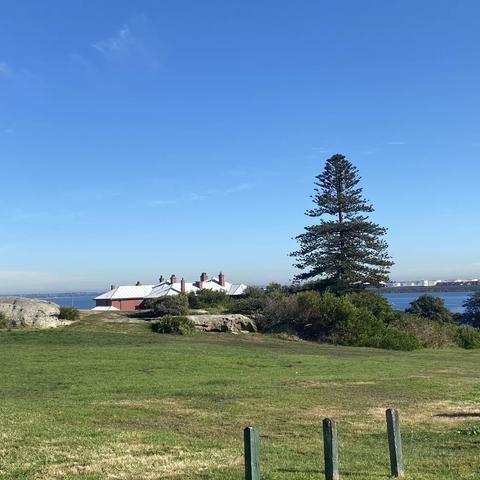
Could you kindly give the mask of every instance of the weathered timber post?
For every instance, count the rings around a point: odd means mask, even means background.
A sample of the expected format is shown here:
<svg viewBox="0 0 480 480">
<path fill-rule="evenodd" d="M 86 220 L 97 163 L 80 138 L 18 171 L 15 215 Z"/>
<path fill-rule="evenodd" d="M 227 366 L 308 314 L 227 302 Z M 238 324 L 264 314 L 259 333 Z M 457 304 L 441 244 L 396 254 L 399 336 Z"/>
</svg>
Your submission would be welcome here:
<svg viewBox="0 0 480 480">
<path fill-rule="evenodd" d="M 259 433 L 254 427 L 248 427 L 244 429 L 244 450 L 245 472 L 245 480 L 260 480 L 259 450 Z"/>
<path fill-rule="evenodd" d="M 325 468 L 325 480 L 339 480 L 338 461 L 338 453 L 337 434 L 336 421 L 332 419 L 326 418 L 323 421 L 324 456 Z"/>
<path fill-rule="evenodd" d="M 394 409 L 387 409 L 386 413 L 387 431 L 388 437 L 391 473 L 393 477 L 404 477 L 404 469 L 402 447 L 400 428 L 400 419 L 398 411 Z"/>
</svg>

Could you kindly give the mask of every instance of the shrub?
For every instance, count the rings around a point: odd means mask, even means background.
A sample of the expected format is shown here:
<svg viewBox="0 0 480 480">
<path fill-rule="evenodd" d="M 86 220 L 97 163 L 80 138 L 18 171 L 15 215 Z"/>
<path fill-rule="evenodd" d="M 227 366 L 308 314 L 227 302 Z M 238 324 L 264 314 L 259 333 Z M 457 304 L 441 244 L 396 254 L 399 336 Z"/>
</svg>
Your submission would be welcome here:
<svg viewBox="0 0 480 480">
<path fill-rule="evenodd" d="M 274 295 L 266 298 L 263 310 L 263 317 L 256 322 L 261 331 L 272 332 L 279 332 L 296 333 L 295 324 L 295 320 L 299 317 L 300 313 L 299 306 L 295 295 Z"/>
<path fill-rule="evenodd" d="M 462 316 L 462 320 L 467 323 L 468 323 L 474 327 L 480 328 L 480 289 L 474 293 L 467 299 L 463 305 L 465 307 L 465 311 Z"/>
<path fill-rule="evenodd" d="M 347 294 L 347 297 L 354 306 L 358 308 L 363 308 L 372 313 L 375 317 L 383 320 L 389 318 L 393 311 L 391 306 L 384 296 L 376 292 L 373 292 L 364 290 Z"/>
<path fill-rule="evenodd" d="M 74 307 L 71 307 L 61 306 L 60 309 L 59 319 L 62 319 L 69 320 L 73 321 L 78 319 L 80 315 L 80 313 L 78 309 Z"/>
<path fill-rule="evenodd" d="M 409 351 L 417 349 L 421 347 L 421 344 L 413 333 L 407 331 L 403 331 L 393 326 L 390 325 L 385 328 L 384 334 L 380 342 L 379 347 L 381 348 L 393 350 Z"/>
<path fill-rule="evenodd" d="M 184 316 L 173 316 L 167 315 L 158 320 L 151 323 L 151 328 L 153 332 L 160 333 L 171 334 L 186 335 L 190 335 L 195 333 L 195 325 L 191 320 Z"/>
<path fill-rule="evenodd" d="M 328 340 L 334 343 L 353 346 L 380 347 L 383 338 L 385 334 L 385 326 L 383 322 L 366 309 L 356 309 L 354 307 L 343 313 L 345 316 L 333 326 L 332 331 L 328 336 Z"/>
<path fill-rule="evenodd" d="M 410 314 L 398 312 L 395 319 L 391 321 L 390 325 L 398 330 L 412 334 L 417 340 L 420 346 L 427 348 L 436 348 L 452 346 L 456 345 L 455 334 L 455 325 L 446 323 L 442 323 L 425 317 L 421 317 Z"/>
<path fill-rule="evenodd" d="M 418 298 L 410 304 L 410 308 L 406 309 L 406 312 L 422 317 L 429 318 L 435 321 L 445 323 L 453 323 L 453 315 L 446 307 L 442 299 L 433 295 L 425 294 Z"/>
<path fill-rule="evenodd" d="M 346 296 L 337 296 L 332 293 L 328 292 L 322 294 L 315 291 L 306 291 L 296 294 L 299 310 L 299 314 L 295 322 L 297 331 L 303 338 L 319 340 L 328 336 L 336 327 L 341 328 L 346 323 L 352 320 L 356 313 L 356 309 Z"/>
<path fill-rule="evenodd" d="M 152 311 L 155 316 L 178 315 L 187 315 L 189 312 L 189 308 L 187 296 L 180 294 L 181 295 L 169 296 L 165 296 L 155 299 L 150 300 L 147 305 Z"/>
<path fill-rule="evenodd" d="M 465 327 L 459 327 L 456 332 L 456 339 L 459 346 L 466 349 L 475 349 L 480 348 L 480 331 L 473 328 Z"/>
<path fill-rule="evenodd" d="M 266 301 L 265 295 L 260 297 L 248 297 L 244 298 L 232 299 L 228 308 L 229 313 L 238 313 L 247 315 L 249 314 L 253 314 L 263 311 Z"/>
<path fill-rule="evenodd" d="M 5 316 L 1 311 L 0 314 L 0 329 L 7 328 L 9 327 L 9 325 Z"/>
<path fill-rule="evenodd" d="M 215 308 L 224 308 L 228 306 L 230 302 L 230 297 L 223 291 L 215 291 L 213 290 L 203 289 L 196 293 L 191 292 L 188 296 L 188 305 L 192 308 L 208 309 Z"/>
<path fill-rule="evenodd" d="M 260 297 L 264 296 L 266 292 L 263 288 L 255 286 L 248 286 L 245 291 L 244 293 L 244 297 Z"/>
</svg>

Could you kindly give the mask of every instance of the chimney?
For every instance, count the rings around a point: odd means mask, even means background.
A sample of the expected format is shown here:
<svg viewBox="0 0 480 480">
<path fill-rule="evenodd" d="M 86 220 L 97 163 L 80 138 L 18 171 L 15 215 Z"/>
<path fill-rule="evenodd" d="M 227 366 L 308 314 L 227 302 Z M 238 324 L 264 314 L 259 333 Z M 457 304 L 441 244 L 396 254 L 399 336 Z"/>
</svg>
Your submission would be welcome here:
<svg viewBox="0 0 480 480">
<path fill-rule="evenodd" d="M 173 284 L 177 282 L 176 275 L 174 274 L 172 274 L 170 278 L 170 283 Z"/>
<path fill-rule="evenodd" d="M 112 284 L 111 283 L 111 288 L 110 286 L 111 290 L 112 290 L 116 289 L 116 285 Z"/>
<path fill-rule="evenodd" d="M 224 273 L 220 272 L 219 275 L 219 284 L 223 287 L 225 287 L 225 278 Z"/>
<path fill-rule="evenodd" d="M 140 281 L 137 281 L 136 284 L 136 286 L 141 286 L 142 285 Z"/>
<path fill-rule="evenodd" d="M 184 294 L 186 293 L 186 289 L 185 280 L 183 277 L 181 280 L 181 293 Z"/>
<path fill-rule="evenodd" d="M 163 283 L 164 282 L 164 278 L 162 274 L 159 279 L 159 283 Z"/>
<path fill-rule="evenodd" d="M 208 280 L 208 274 L 206 272 L 202 272 L 201 276 L 200 277 L 200 281 L 203 282 Z"/>
</svg>

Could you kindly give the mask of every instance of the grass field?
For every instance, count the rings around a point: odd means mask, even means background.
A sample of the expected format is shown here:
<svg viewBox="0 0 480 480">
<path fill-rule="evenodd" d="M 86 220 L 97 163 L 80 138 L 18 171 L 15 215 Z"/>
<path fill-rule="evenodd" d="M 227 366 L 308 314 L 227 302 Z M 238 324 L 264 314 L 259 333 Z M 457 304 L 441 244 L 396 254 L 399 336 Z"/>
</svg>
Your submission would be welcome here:
<svg viewBox="0 0 480 480">
<path fill-rule="evenodd" d="M 189 338 L 150 333 L 147 324 L 116 323 L 113 314 L 86 315 L 81 322 L 59 330 L 33 332 L 21 331 L 0 331 L 0 479 L 155 479 L 166 478 L 226 480 L 242 478 L 242 429 L 249 424 L 260 428 L 262 479 L 323 479 L 322 418 L 332 416 L 338 420 L 341 477 L 349 479 L 371 479 L 388 478 L 389 468 L 383 409 L 393 406 L 401 410 L 404 448 L 408 479 L 472 479 L 480 477 L 480 435 L 466 435 L 480 425 L 480 352 L 456 349 L 394 352 L 362 348 L 339 347 L 288 341 L 261 335 L 199 334 Z"/>
</svg>

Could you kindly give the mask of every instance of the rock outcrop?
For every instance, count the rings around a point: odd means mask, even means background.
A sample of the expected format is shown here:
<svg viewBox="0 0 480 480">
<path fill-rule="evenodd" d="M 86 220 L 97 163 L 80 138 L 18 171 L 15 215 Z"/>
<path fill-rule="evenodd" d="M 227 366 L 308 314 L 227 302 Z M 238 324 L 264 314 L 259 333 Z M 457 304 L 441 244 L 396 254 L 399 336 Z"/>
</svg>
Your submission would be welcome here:
<svg viewBox="0 0 480 480">
<path fill-rule="evenodd" d="M 208 314 L 204 315 L 192 315 L 186 316 L 194 322 L 196 329 L 209 332 L 229 332 L 233 333 L 246 332 L 256 332 L 257 328 L 254 321 L 244 315 L 238 314 L 227 314 L 223 315 L 217 314 Z"/>
<path fill-rule="evenodd" d="M 72 323 L 71 322 L 59 319 L 60 309 L 58 305 L 53 303 L 42 300 L 22 297 L 7 296 L 5 297 L 0 297 L 0 312 L 3 318 L 2 322 L 8 327 L 25 328 L 36 328 L 40 329 L 56 327 Z"/>
</svg>

